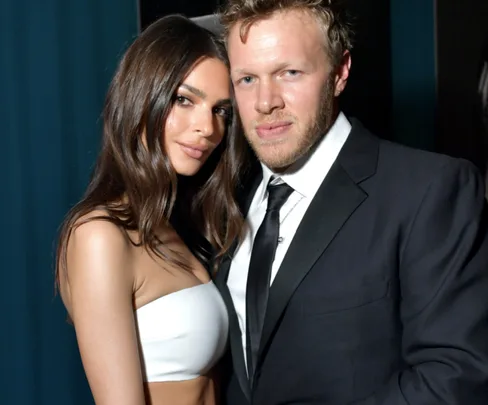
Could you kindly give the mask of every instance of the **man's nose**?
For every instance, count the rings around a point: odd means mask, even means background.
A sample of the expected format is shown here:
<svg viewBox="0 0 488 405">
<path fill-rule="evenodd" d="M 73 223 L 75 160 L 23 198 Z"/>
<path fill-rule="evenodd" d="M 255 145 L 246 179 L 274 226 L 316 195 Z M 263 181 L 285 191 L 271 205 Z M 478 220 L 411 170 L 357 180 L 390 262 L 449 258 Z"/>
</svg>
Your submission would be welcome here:
<svg viewBox="0 0 488 405">
<path fill-rule="evenodd" d="M 268 114 L 272 113 L 276 109 L 284 108 L 284 104 L 280 89 L 277 84 L 270 80 L 271 81 L 262 81 L 259 83 L 256 98 L 255 110 L 263 114 Z"/>
</svg>

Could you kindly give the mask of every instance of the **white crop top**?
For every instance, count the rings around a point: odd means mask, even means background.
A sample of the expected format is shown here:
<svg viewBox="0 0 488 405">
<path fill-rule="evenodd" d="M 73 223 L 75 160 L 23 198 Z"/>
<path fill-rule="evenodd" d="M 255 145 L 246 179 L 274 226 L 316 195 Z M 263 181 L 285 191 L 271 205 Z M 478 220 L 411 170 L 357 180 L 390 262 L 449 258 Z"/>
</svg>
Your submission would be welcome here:
<svg viewBox="0 0 488 405">
<path fill-rule="evenodd" d="M 150 382 L 173 381 L 194 379 L 208 372 L 216 363 L 223 354 L 226 346 L 228 334 L 228 314 L 224 303 L 214 283 L 210 282 L 165 295 L 143 306 L 135 311 L 143 365 L 143 376 L 145 381 Z"/>
</svg>

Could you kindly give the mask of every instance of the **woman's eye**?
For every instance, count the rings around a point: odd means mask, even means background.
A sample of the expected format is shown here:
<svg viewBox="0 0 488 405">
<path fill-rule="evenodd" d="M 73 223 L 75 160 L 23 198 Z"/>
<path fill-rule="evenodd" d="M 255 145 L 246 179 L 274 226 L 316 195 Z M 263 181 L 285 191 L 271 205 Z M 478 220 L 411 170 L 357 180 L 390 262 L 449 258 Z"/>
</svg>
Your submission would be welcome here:
<svg viewBox="0 0 488 405">
<path fill-rule="evenodd" d="M 217 107 L 214 109 L 214 113 L 225 118 L 227 118 L 229 117 L 231 113 L 231 109 L 230 108 L 222 107 Z"/>
<path fill-rule="evenodd" d="M 175 100 L 175 102 L 179 105 L 185 106 L 187 105 L 191 105 L 191 100 L 188 99 L 188 98 L 181 95 L 176 95 Z"/>
</svg>

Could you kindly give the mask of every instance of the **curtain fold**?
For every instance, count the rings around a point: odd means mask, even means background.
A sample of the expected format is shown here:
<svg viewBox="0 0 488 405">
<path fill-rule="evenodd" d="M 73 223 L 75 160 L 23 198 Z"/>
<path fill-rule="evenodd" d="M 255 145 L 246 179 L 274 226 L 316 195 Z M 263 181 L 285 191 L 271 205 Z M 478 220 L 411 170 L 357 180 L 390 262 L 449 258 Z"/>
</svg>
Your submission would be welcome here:
<svg viewBox="0 0 488 405">
<path fill-rule="evenodd" d="M 392 88 L 392 113 L 391 118 L 393 126 L 394 141 L 418 148 L 435 151 L 435 138 L 437 129 L 436 116 L 437 111 L 436 22 L 435 18 L 436 0 L 390 0 L 390 7 Z"/>
<path fill-rule="evenodd" d="M 1 278 L 0 306 L 3 317 L 0 335 L 0 405 L 71 405 L 93 403 L 82 369 L 73 328 L 65 322 L 66 314 L 59 297 L 54 295 L 54 259 L 55 240 L 60 222 L 68 209 L 81 195 L 86 185 L 99 145 L 101 124 L 99 119 L 107 86 L 119 57 L 137 33 L 137 0 L 46 0 L 5 0 L 0 3 L 0 118 L 1 128 L 0 169 L 2 174 L 0 206 L 1 229 L 0 260 Z"/>
</svg>

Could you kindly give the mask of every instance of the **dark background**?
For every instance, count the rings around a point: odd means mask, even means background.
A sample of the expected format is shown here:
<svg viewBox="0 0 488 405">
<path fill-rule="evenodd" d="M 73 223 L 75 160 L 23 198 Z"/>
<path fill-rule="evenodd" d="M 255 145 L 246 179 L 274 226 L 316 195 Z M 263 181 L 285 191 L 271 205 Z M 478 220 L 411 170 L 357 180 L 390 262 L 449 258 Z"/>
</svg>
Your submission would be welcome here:
<svg viewBox="0 0 488 405">
<path fill-rule="evenodd" d="M 346 112 L 359 118 L 372 130 L 384 137 L 391 138 L 391 104 L 392 100 L 391 89 L 390 43 L 389 18 L 390 13 L 389 0 L 349 1 L 357 34 L 354 46 L 352 74 L 347 88 L 343 95 L 343 107 Z M 189 17 L 193 17 L 210 14 L 220 5 L 219 1 L 209 1 L 187 0 L 172 3 L 153 0 L 140 0 L 140 24 L 142 29 L 159 17 L 173 13 L 182 13 Z"/>
<path fill-rule="evenodd" d="M 444 0 L 440 1 L 422 0 L 374 0 L 362 1 L 346 0 L 353 18 L 356 35 L 354 45 L 352 70 L 348 85 L 342 97 L 342 107 L 347 114 L 357 117 L 371 130 L 382 137 L 413 146 L 469 159 L 483 169 L 486 153 L 484 136 L 476 107 L 476 91 L 482 46 L 488 38 L 488 0 Z M 186 0 L 172 3 L 155 0 L 140 0 L 140 25 L 143 29 L 158 17 L 173 13 L 181 13 L 191 17 L 210 14 L 220 5 L 219 1 Z"/>
<path fill-rule="evenodd" d="M 79 200 L 85 189 L 99 149 L 104 97 L 118 61 L 140 30 L 158 17 L 171 13 L 180 13 L 193 17 L 211 13 L 217 5 L 218 1 L 158 0 L 49 1 L 29 0 L 0 1 L 0 118 L 1 125 L 0 171 L 2 175 L 0 201 L 0 225 L 2 232 L 0 247 L 0 306 L 3 310 L 0 337 L 0 405 L 81 405 L 93 403 L 81 363 L 73 327 L 66 320 L 66 312 L 59 298 L 54 292 L 54 255 L 59 226 L 66 212 Z M 483 167 L 486 155 L 477 107 L 476 92 L 482 44 L 488 39 L 488 0 L 349 0 L 357 32 L 350 83 L 342 99 L 344 111 L 360 119 L 372 130 L 383 137 L 408 145 L 467 158 Z"/>
<path fill-rule="evenodd" d="M 195 17 L 210 14 L 212 14 L 220 4 L 220 1 L 202 0 L 176 0 L 172 1 L 144 0 L 139 0 L 140 25 L 142 29 L 158 18 L 170 14 L 177 13 L 186 15 L 188 17 Z"/>
<path fill-rule="evenodd" d="M 437 42 L 437 121 L 436 144 L 438 151 L 451 155 L 464 157 L 474 162 L 481 168 L 485 168 L 487 150 L 486 133 L 482 127 L 479 117 L 478 102 L 476 95 L 481 65 L 480 58 L 484 45 L 488 43 L 488 0 L 443 0 L 437 2 Z"/>
</svg>

